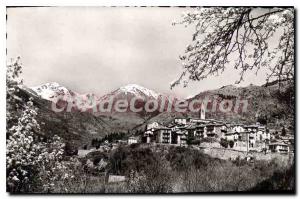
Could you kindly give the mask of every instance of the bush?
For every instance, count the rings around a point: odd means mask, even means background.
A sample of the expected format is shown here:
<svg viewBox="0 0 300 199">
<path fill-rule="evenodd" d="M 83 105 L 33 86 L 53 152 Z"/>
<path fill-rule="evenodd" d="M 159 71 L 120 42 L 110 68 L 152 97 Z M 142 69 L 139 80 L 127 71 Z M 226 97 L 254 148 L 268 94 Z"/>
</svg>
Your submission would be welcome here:
<svg viewBox="0 0 300 199">
<path fill-rule="evenodd" d="M 199 145 L 200 144 L 200 140 L 191 140 L 190 143 L 192 145 Z"/>
<path fill-rule="evenodd" d="M 234 145 L 234 141 L 230 140 L 229 143 L 230 148 L 233 148 Z"/>
<path fill-rule="evenodd" d="M 78 155 L 78 149 L 70 143 L 68 142 L 66 142 L 65 147 L 65 153 L 67 156 L 71 156 Z"/>
<path fill-rule="evenodd" d="M 204 143 L 206 142 L 209 143 L 217 142 L 218 140 L 216 138 L 212 137 L 208 137 L 201 139 L 201 142 Z"/>
<path fill-rule="evenodd" d="M 250 189 L 250 191 L 270 192 L 271 191 L 278 191 L 283 192 L 281 191 L 295 192 L 295 169 L 293 164 L 289 169 L 282 171 L 275 171 L 272 176 L 265 180 L 264 180 L 256 185 L 256 186 Z"/>
<path fill-rule="evenodd" d="M 222 138 L 220 142 L 220 145 L 225 148 L 228 148 L 228 141 L 227 140 Z"/>
</svg>

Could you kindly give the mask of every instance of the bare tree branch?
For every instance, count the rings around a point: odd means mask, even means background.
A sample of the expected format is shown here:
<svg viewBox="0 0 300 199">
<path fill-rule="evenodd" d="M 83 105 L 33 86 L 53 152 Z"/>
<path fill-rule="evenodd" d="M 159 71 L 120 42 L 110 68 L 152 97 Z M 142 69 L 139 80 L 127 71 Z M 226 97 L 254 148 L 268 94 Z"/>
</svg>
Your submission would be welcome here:
<svg viewBox="0 0 300 199">
<path fill-rule="evenodd" d="M 183 67 L 183 71 L 177 80 L 171 84 L 171 88 L 183 82 L 186 87 L 189 81 L 200 81 L 210 76 L 214 76 L 223 72 L 230 64 L 234 64 L 234 68 L 240 71 L 240 79 L 235 83 L 240 83 L 243 79 L 245 73 L 252 70 L 257 74 L 262 67 L 269 68 L 270 73 L 268 75 L 266 81 L 275 80 L 294 79 L 294 47 L 294 26 L 293 22 L 294 18 L 294 10 L 278 8 L 268 9 L 238 8 L 217 8 L 197 8 L 192 12 L 186 13 L 178 24 L 191 25 L 195 24 L 195 32 L 193 36 L 191 44 L 187 46 L 184 55 L 180 56 Z M 277 46 L 274 46 L 274 38 L 279 37 Z"/>
</svg>

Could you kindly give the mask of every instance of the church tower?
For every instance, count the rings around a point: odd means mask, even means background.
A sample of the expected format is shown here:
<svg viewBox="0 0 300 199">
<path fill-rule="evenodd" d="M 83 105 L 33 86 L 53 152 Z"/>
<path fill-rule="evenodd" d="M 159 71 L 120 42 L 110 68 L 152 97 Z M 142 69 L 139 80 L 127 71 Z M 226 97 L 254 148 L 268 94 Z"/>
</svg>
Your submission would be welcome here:
<svg viewBox="0 0 300 199">
<path fill-rule="evenodd" d="M 206 109 L 205 111 L 206 106 L 205 108 L 204 103 L 201 104 L 200 115 L 200 119 L 206 120 L 205 119 L 205 113 Z"/>
</svg>

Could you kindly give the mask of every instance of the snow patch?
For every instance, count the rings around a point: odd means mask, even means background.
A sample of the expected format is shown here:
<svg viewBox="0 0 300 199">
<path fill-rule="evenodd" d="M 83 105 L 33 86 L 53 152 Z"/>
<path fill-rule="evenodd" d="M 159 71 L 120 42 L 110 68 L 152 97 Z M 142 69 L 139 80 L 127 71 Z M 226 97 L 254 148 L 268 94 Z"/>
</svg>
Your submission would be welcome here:
<svg viewBox="0 0 300 199">
<path fill-rule="evenodd" d="M 140 92 L 146 95 L 147 96 L 151 97 L 155 99 L 158 99 L 159 95 L 159 94 L 154 91 L 141 86 L 136 84 L 128 84 L 128 85 L 121 87 L 120 88 L 121 91 L 125 92 L 125 94 L 130 93 L 137 95 L 140 95 Z"/>
</svg>

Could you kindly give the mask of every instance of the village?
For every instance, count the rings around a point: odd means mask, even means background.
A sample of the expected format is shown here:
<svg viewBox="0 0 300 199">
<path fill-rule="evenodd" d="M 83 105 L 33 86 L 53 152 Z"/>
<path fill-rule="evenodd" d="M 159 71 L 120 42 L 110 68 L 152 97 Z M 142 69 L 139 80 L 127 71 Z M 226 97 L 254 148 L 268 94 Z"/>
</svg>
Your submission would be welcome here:
<svg viewBox="0 0 300 199">
<path fill-rule="evenodd" d="M 199 118 L 185 117 L 178 117 L 170 122 L 165 124 L 155 121 L 147 124 L 144 132 L 137 136 L 130 136 L 125 139 L 118 139 L 110 142 L 107 140 L 96 148 L 101 151 L 107 151 L 115 149 L 120 145 L 130 145 L 139 143 L 144 144 L 165 145 L 185 147 L 192 146 L 195 148 L 206 149 L 211 150 L 212 148 L 217 149 L 232 150 L 245 153 L 249 153 L 254 152 L 262 154 L 294 154 L 294 136 L 280 133 L 281 129 L 270 129 L 259 123 L 244 125 L 246 124 L 230 123 L 218 120 L 205 118 L 205 112 L 201 112 Z"/>
<path fill-rule="evenodd" d="M 258 123 L 246 125 L 245 124 L 227 123 L 212 119 L 205 119 L 205 112 L 202 112 L 200 118 L 176 118 L 170 123 L 166 125 L 163 125 L 158 122 L 154 122 L 147 125 L 147 129 L 142 138 L 141 141 L 145 143 L 151 143 L 153 142 L 163 144 L 172 144 L 180 146 L 197 145 L 204 142 L 208 142 L 212 146 L 218 148 L 218 147 L 229 148 L 241 151 L 252 152 L 250 151 L 269 153 L 291 153 L 294 149 L 294 136 L 276 136 L 275 132 L 271 131 L 265 126 Z M 129 145 L 131 143 L 138 142 L 139 139 L 131 137 L 128 141 Z"/>
<path fill-rule="evenodd" d="M 216 120 L 201 118 L 175 118 L 173 122 L 167 125 L 163 125 L 158 122 L 153 122 L 147 126 L 147 130 L 142 138 L 142 142 L 147 143 L 173 144 L 179 146 L 198 145 L 202 142 L 212 143 L 209 145 L 216 147 L 231 148 L 236 150 L 249 152 L 253 151 L 260 152 L 265 152 L 288 153 L 293 152 L 293 146 L 294 138 L 291 136 L 282 137 L 281 139 L 277 139 L 265 126 L 258 123 L 249 125 L 239 124 L 231 124 Z M 131 137 L 127 140 L 129 144 L 138 142 L 139 139 Z"/>
<path fill-rule="evenodd" d="M 157 149 L 161 147 L 167 149 L 171 147 L 180 147 L 194 149 L 213 158 L 235 161 L 238 160 L 245 160 L 251 164 L 257 161 L 265 161 L 269 162 L 275 159 L 285 165 L 292 162 L 294 154 L 294 135 L 278 133 L 279 129 L 269 128 L 265 125 L 258 123 L 248 125 L 244 124 L 230 123 L 218 120 L 205 118 L 205 112 L 201 111 L 199 118 L 187 117 L 176 117 L 170 122 L 166 123 L 162 123 L 158 121 L 154 121 L 147 124 L 145 130 L 138 135 L 117 134 L 116 139 L 102 139 L 101 144 L 94 141 L 93 145 L 97 147 L 93 147 L 83 150 L 78 150 L 79 157 L 90 157 L 97 156 L 98 152 L 103 153 L 116 151 L 123 146 L 133 148 L 139 146 L 143 148 L 149 148 Z M 106 183 L 120 183 L 126 180 L 125 176 L 113 174 L 107 174 Z M 96 166 L 97 167 L 108 164 L 102 159 Z M 93 166 L 93 161 L 88 159 L 89 164 Z"/>
</svg>

